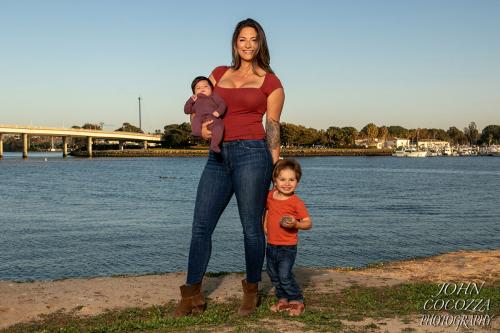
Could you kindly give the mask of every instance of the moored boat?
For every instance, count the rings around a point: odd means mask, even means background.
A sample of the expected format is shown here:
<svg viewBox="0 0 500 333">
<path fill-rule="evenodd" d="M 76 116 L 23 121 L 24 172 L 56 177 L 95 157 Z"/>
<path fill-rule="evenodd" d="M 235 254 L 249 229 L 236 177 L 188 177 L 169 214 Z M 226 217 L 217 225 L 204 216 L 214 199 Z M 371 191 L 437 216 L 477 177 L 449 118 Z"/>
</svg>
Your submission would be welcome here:
<svg viewBox="0 0 500 333">
<path fill-rule="evenodd" d="M 493 156 L 500 157 L 500 146 L 493 145 L 488 147 L 488 154 L 489 156 Z"/>
<path fill-rule="evenodd" d="M 417 150 L 413 151 L 408 152 L 406 156 L 409 157 L 427 157 L 427 151 Z"/>
<path fill-rule="evenodd" d="M 414 147 L 398 147 L 398 149 L 396 149 L 392 155 L 392 156 L 397 157 L 427 157 L 427 151 L 423 150 L 419 150 Z"/>
<path fill-rule="evenodd" d="M 397 157 L 405 157 L 406 151 L 405 147 L 401 146 L 396 149 L 392 155 L 392 156 Z"/>
</svg>

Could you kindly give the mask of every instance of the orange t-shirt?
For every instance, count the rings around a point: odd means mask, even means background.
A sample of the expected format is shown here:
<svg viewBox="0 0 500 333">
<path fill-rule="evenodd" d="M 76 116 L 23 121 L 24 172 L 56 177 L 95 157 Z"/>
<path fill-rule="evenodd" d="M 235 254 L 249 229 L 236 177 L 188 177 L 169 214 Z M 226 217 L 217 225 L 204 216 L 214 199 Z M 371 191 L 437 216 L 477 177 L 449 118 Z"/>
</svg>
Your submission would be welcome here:
<svg viewBox="0 0 500 333">
<path fill-rule="evenodd" d="M 298 242 L 298 229 L 295 228 L 291 229 L 284 228 L 280 226 L 280 221 L 283 216 L 291 216 L 296 219 L 302 219 L 309 216 L 306 206 L 300 198 L 294 194 L 290 198 L 283 200 L 273 199 L 273 193 L 277 190 L 270 190 L 268 194 L 266 209 L 268 210 L 267 215 L 267 243 L 274 245 L 296 245 Z"/>
</svg>

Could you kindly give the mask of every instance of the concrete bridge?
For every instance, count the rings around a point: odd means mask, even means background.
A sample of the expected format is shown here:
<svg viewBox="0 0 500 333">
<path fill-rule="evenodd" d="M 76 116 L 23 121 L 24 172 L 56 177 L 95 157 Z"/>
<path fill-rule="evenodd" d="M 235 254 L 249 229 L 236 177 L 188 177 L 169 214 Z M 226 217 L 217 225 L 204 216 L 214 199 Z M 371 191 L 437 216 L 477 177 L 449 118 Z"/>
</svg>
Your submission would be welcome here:
<svg viewBox="0 0 500 333">
<path fill-rule="evenodd" d="M 94 138 L 111 139 L 122 141 L 141 141 L 145 150 L 148 146 L 148 142 L 161 142 L 161 135 L 154 135 L 138 133 L 116 131 L 114 132 L 107 132 L 99 130 L 76 129 L 70 128 L 49 128 L 28 126 L 6 125 L 0 125 L 0 158 L 3 157 L 3 138 L 7 135 L 22 135 L 23 145 L 23 158 L 28 158 L 29 137 L 34 135 L 43 136 L 62 137 L 63 141 L 63 157 L 66 157 L 68 153 L 67 144 L 67 137 L 82 137 L 87 138 L 87 148 L 88 156 L 92 158 L 92 144 Z M 123 147 L 123 143 L 121 142 L 119 147 Z"/>
</svg>

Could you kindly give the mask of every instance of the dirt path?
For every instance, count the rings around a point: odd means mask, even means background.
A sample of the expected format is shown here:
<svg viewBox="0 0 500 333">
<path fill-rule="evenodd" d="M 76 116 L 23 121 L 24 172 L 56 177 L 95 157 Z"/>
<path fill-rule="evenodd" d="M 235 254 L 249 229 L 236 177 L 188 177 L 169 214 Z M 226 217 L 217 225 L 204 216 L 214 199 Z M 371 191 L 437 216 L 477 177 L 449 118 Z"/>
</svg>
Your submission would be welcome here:
<svg viewBox="0 0 500 333">
<path fill-rule="evenodd" d="M 171 273 L 162 275 L 152 275 L 128 277 L 114 277 L 83 279 L 71 279 L 56 281 L 21 283 L 0 280 L 0 329 L 16 323 L 35 319 L 41 314 L 46 314 L 61 310 L 79 309 L 77 313 L 88 315 L 100 313 L 106 309 L 129 307 L 145 307 L 166 302 L 179 298 L 178 286 L 184 282 L 186 273 Z M 500 249 L 490 251 L 462 251 L 426 258 L 391 263 L 361 270 L 322 269 L 296 268 L 296 274 L 299 281 L 305 288 L 319 292 L 335 292 L 354 284 L 365 286 L 385 286 L 411 281 L 427 281 L 440 282 L 461 281 L 465 282 L 482 281 L 492 281 L 500 277 Z M 242 274 L 234 273 L 218 277 L 209 277 L 204 280 L 205 295 L 214 300 L 223 300 L 233 296 L 240 296 Z M 398 332 L 409 327 L 419 332 L 418 323 L 410 323 L 404 324 L 395 320 L 388 320 L 384 330 L 390 332 Z M 263 292 L 271 292 L 271 286 L 267 274 L 263 274 L 263 281 L 260 286 Z M 492 326 L 500 327 L 500 322 L 497 317 Z M 427 331 L 434 332 L 441 331 L 428 327 Z M 360 323 L 351 323 L 355 326 Z M 283 330 L 289 331 L 290 327 Z"/>
</svg>

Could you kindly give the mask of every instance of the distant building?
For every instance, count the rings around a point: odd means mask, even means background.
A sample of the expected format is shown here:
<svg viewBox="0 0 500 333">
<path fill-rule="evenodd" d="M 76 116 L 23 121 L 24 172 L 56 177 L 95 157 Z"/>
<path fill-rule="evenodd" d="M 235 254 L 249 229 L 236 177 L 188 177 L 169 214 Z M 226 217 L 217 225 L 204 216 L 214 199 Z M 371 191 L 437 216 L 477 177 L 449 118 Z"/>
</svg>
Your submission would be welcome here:
<svg viewBox="0 0 500 333">
<path fill-rule="evenodd" d="M 372 140 L 371 140 L 367 138 L 365 139 L 359 139 L 355 140 L 355 145 L 360 146 L 362 146 L 366 148 L 375 148 L 380 149 L 384 148 L 384 143 L 383 139 L 380 139 L 376 138 Z"/>
<path fill-rule="evenodd" d="M 418 146 L 422 148 L 435 148 L 442 149 L 450 146 L 449 142 L 445 141 L 430 139 L 423 139 L 418 141 Z"/>
<path fill-rule="evenodd" d="M 405 147 L 409 147 L 410 143 L 410 140 L 408 139 L 394 137 L 390 137 L 385 140 L 384 145 L 385 148 L 392 148 Z"/>
</svg>

